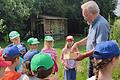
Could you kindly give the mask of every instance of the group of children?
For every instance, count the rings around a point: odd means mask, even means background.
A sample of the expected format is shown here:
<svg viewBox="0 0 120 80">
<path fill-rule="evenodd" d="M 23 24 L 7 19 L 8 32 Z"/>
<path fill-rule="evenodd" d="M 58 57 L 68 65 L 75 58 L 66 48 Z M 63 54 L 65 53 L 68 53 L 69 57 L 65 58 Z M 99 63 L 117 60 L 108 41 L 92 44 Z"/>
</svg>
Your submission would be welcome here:
<svg viewBox="0 0 120 80">
<path fill-rule="evenodd" d="M 20 41 L 20 34 L 16 31 L 11 31 L 9 35 L 10 40 L 12 43 L 3 49 L 0 50 L 0 80 L 59 80 L 56 74 L 58 71 L 57 58 L 58 60 L 57 51 L 53 48 L 54 44 L 54 40 L 53 37 L 49 36 L 46 36 L 44 40 L 44 46 L 42 50 L 38 50 L 39 44 L 40 43 L 37 38 L 33 38 L 33 37 L 28 39 L 27 42 L 29 49 L 27 49 L 26 45 Z M 113 41 L 106 41 L 100 43 L 95 47 L 93 55 L 94 59 L 93 60 L 95 71 L 95 76 L 92 77 L 87 80 L 112 80 L 112 72 L 118 63 L 120 52 L 117 42 Z M 77 48 L 73 51 L 71 53 L 71 48 L 75 42 L 73 36 L 67 36 L 66 38 L 66 42 L 65 46 L 62 51 L 61 56 L 61 63 L 63 64 L 64 68 L 64 80 L 76 80 L 76 74 L 78 63 L 75 58 L 75 54 L 77 59 L 77 54 L 80 53 Z"/>
<path fill-rule="evenodd" d="M 27 49 L 26 45 L 20 41 L 20 35 L 17 31 L 13 31 L 9 33 L 9 36 L 10 40 L 12 43 L 7 46 L 3 49 L 0 50 L 1 55 L 0 56 L 0 80 L 52 80 L 51 77 L 47 77 L 51 74 L 53 74 L 52 78 L 53 76 L 54 78 L 54 74 L 55 76 L 57 71 L 58 72 L 57 58 L 57 53 L 55 49 L 53 48 L 53 44 L 54 40 L 51 36 L 47 36 L 45 37 L 44 48 L 40 51 L 39 49 L 38 51 L 39 43 L 40 43 L 37 38 L 35 38 L 33 37 L 28 39 L 27 42 L 29 49 Z"/>
</svg>

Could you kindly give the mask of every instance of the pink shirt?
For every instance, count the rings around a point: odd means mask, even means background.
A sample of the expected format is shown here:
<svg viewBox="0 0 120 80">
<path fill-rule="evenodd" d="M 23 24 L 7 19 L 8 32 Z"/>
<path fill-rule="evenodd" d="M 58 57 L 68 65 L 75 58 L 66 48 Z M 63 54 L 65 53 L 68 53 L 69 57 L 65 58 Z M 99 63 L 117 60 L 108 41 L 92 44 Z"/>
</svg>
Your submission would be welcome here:
<svg viewBox="0 0 120 80">
<path fill-rule="evenodd" d="M 58 72 L 58 68 L 56 60 L 57 58 L 57 51 L 53 48 L 48 48 L 50 49 L 42 48 L 44 49 L 40 50 L 46 54 L 49 54 L 52 58 L 54 62 L 53 72 Z"/>
<path fill-rule="evenodd" d="M 51 55 L 52 59 L 55 59 L 56 61 L 57 55 L 57 51 L 53 48 L 45 49 L 44 47 L 41 51 L 50 55 Z"/>
</svg>

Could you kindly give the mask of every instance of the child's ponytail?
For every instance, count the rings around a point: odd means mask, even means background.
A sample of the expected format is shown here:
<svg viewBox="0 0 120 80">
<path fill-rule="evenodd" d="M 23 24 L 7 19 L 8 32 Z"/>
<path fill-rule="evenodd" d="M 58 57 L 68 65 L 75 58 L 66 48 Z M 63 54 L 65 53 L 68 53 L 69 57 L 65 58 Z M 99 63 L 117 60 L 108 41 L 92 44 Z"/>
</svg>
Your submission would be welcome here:
<svg viewBox="0 0 120 80">
<path fill-rule="evenodd" d="M 112 58 L 108 59 L 102 60 L 98 60 L 94 61 L 94 65 L 96 78 L 95 80 L 98 80 L 99 75 L 99 71 L 105 68 L 109 63 L 110 62 L 112 61 Z"/>
</svg>

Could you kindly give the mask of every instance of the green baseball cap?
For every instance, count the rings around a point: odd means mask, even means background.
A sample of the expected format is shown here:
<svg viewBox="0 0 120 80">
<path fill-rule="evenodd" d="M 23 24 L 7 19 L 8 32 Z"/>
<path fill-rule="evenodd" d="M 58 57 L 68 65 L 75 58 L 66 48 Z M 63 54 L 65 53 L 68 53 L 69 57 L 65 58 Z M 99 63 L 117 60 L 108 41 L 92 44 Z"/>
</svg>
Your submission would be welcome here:
<svg viewBox="0 0 120 80">
<path fill-rule="evenodd" d="M 27 41 L 28 44 L 36 44 L 40 43 L 37 38 L 29 38 Z"/>
<path fill-rule="evenodd" d="M 9 34 L 9 38 L 12 39 L 13 39 L 20 36 L 20 34 L 16 31 L 11 31 Z"/>
<path fill-rule="evenodd" d="M 45 36 L 45 39 L 43 40 L 48 41 L 54 41 L 53 37 L 49 36 Z"/>
<path fill-rule="evenodd" d="M 31 61 L 31 70 L 34 71 L 38 71 L 36 70 L 40 67 L 44 67 L 45 69 L 46 70 L 47 70 L 53 67 L 54 63 L 54 62 L 51 57 L 50 55 L 44 53 L 41 53 L 34 55 Z"/>
</svg>

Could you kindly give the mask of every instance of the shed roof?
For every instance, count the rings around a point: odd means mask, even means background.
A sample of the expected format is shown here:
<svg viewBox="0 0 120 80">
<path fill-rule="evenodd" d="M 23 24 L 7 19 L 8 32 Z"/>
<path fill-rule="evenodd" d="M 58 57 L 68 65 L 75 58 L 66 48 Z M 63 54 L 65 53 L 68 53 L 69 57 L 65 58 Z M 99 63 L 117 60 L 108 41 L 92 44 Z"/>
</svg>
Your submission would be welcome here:
<svg viewBox="0 0 120 80">
<path fill-rule="evenodd" d="M 68 18 L 59 17 L 51 16 L 43 15 L 39 15 L 39 18 L 48 19 L 55 20 L 59 20 L 63 19 L 66 20 Z"/>
</svg>

